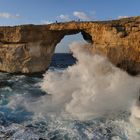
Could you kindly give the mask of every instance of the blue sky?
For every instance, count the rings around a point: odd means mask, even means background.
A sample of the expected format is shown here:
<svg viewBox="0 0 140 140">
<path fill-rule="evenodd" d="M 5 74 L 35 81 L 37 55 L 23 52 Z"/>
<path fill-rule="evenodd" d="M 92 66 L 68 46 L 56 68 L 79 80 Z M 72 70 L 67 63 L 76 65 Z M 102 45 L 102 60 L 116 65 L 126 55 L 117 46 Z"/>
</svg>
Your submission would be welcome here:
<svg viewBox="0 0 140 140">
<path fill-rule="evenodd" d="M 77 19 L 86 20 L 101 20 L 116 19 L 121 16 L 121 17 L 126 16 L 136 16 L 140 15 L 140 0 L 0 0 L 0 25 L 9 25 L 30 24 L 42 24 L 58 21 L 79 20 Z"/>
<path fill-rule="evenodd" d="M 83 20 L 102 20 L 114 18 L 113 19 L 118 18 L 118 16 L 135 16 L 140 15 L 140 7 L 139 9 L 140 4 L 140 0 L 0 0 L 0 25 L 9 25 L 26 24 L 30 23 L 35 24 L 39 24 L 47 22 L 53 22 L 56 20 L 60 21 L 70 19 L 68 20 L 78 19 L 78 13 L 74 17 L 74 12 L 84 13 L 88 18 L 82 19 Z"/>
</svg>

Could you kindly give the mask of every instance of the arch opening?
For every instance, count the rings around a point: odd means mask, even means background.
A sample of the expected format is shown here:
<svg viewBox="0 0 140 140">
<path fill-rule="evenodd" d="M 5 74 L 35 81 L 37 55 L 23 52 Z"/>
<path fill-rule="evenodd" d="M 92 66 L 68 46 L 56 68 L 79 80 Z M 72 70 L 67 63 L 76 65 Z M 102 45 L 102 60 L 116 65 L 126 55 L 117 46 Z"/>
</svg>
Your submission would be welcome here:
<svg viewBox="0 0 140 140">
<path fill-rule="evenodd" d="M 80 42 L 93 44 L 92 36 L 84 31 L 82 30 L 78 32 L 76 31 L 75 33 L 73 32 L 69 34 L 66 34 L 60 41 L 56 46 L 55 49 L 55 53 L 69 53 L 68 45 L 73 42 L 78 41 L 79 42 L 80 40 Z"/>
<path fill-rule="evenodd" d="M 69 43 L 70 44 L 73 42 L 89 43 L 91 44 L 92 42 L 92 37 L 90 35 L 83 31 L 80 32 L 76 34 L 69 35 L 65 35 L 62 39 L 56 46 L 54 55 L 52 57 L 52 61 L 50 66 L 60 68 L 67 68 L 67 67 L 72 65 L 75 64 L 76 60 L 72 55 L 72 53 L 69 47 Z"/>
</svg>

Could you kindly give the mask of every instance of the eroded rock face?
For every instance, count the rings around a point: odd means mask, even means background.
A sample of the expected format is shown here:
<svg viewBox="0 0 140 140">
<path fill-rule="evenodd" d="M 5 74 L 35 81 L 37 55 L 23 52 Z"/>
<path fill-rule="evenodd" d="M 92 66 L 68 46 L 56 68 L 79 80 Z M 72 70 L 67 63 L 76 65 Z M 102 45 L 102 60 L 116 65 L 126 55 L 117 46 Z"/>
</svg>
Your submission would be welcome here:
<svg viewBox="0 0 140 140">
<path fill-rule="evenodd" d="M 140 17 L 133 17 L 119 20 L 99 22 L 78 22 L 56 23 L 48 25 L 26 25 L 10 27 L 0 27 L 0 70 L 12 73 L 19 73 L 17 72 L 25 73 L 29 73 L 40 72 L 44 71 L 48 68 L 53 54 L 56 46 L 61 40 L 65 35 L 69 35 L 74 34 L 81 32 L 84 39 L 93 44 L 90 50 L 93 53 L 97 53 L 105 56 L 109 58 L 112 63 L 121 68 L 127 71 L 131 74 L 140 74 Z"/>
</svg>

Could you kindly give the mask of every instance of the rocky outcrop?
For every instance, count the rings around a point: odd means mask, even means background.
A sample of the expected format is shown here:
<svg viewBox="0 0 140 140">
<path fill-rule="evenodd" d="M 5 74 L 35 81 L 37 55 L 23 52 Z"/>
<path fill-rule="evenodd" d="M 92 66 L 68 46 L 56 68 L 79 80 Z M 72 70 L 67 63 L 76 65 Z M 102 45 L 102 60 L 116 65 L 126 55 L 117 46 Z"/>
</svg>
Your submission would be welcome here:
<svg viewBox="0 0 140 140">
<path fill-rule="evenodd" d="M 84 39 L 93 44 L 90 49 L 92 53 L 98 53 L 108 57 L 112 63 L 121 68 L 127 71 L 131 74 L 140 74 L 140 17 L 130 17 L 132 18 L 127 18 L 119 20 L 108 21 L 94 22 L 77 22 L 57 23 L 46 25 L 25 25 L 10 27 L 0 27 L 0 70 L 12 73 L 18 72 L 25 73 L 31 73 L 44 71 L 48 68 L 51 61 L 51 58 L 54 52 L 56 45 L 60 42 L 62 38 L 66 35 L 76 34 L 80 32 L 82 33 Z"/>
</svg>

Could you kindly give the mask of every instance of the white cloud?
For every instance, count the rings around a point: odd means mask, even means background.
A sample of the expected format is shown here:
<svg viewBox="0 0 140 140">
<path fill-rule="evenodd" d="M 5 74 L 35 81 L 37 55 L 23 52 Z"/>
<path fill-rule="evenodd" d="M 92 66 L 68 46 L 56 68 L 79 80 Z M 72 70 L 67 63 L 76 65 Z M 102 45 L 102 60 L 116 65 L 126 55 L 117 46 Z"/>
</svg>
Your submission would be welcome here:
<svg viewBox="0 0 140 140">
<path fill-rule="evenodd" d="M 69 15 L 60 14 L 62 15 L 58 16 L 58 18 L 64 21 L 69 21 L 70 20 Z"/>
<path fill-rule="evenodd" d="M 51 21 L 43 20 L 42 19 L 41 24 L 50 24 L 54 22 Z"/>
<path fill-rule="evenodd" d="M 90 19 L 88 15 L 87 14 L 83 12 L 82 12 L 77 11 L 73 12 L 73 15 L 78 18 L 84 20 L 89 20 Z"/>
<path fill-rule="evenodd" d="M 127 16 L 118 16 L 118 19 L 127 18 L 129 17 Z"/>
<path fill-rule="evenodd" d="M 74 20 L 75 18 L 83 20 L 91 20 L 96 18 L 96 12 L 94 11 L 92 11 L 87 14 L 84 12 L 79 11 L 75 11 L 71 14 L 73 15 L 62 14 L 58 16 L 57 17 L 58 20 L 67 21 Z"/>
<path fill-rule="evenodd" d="M 0 18 L 10 19 L 11 18 L 15 19 L 20 18 L 20 15 L 19 14 L 15 14 L 15 15 L 5 12 L 0 12 Z"/>
</svg>

